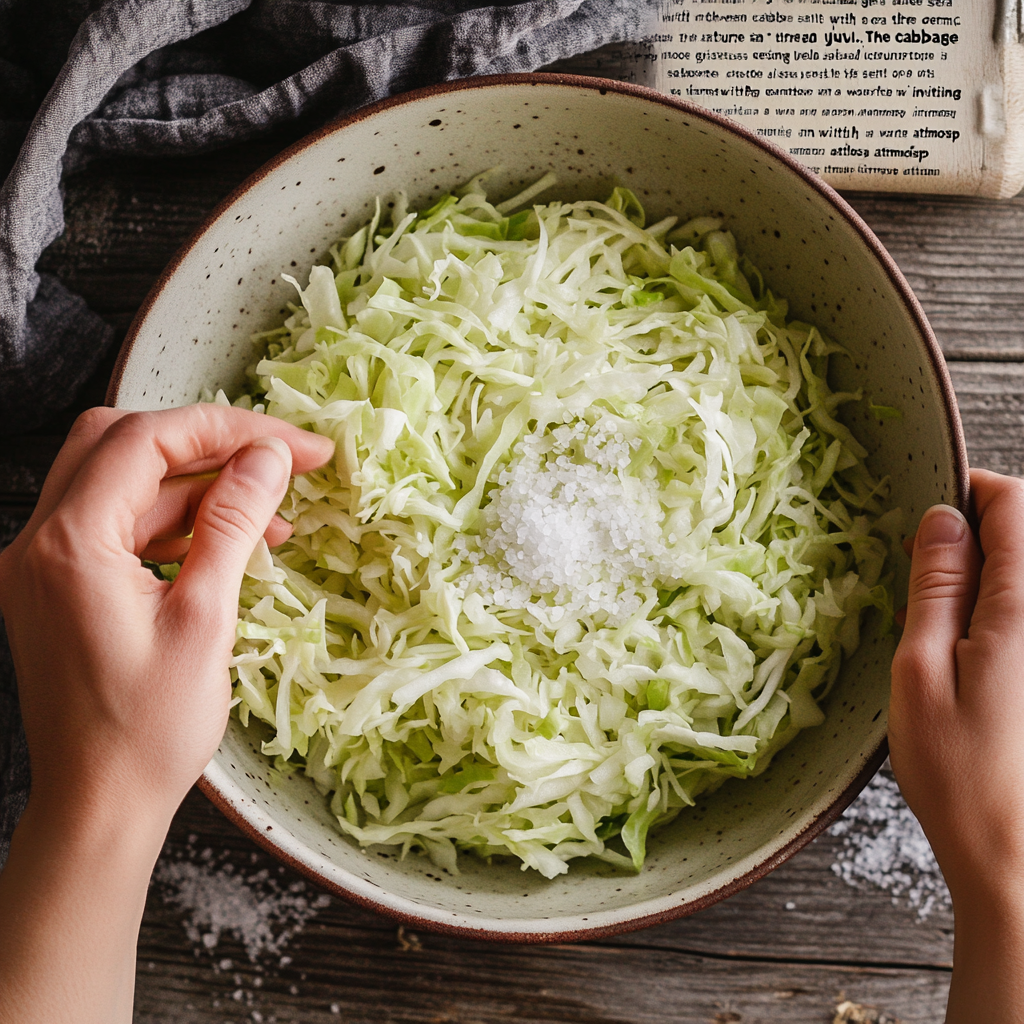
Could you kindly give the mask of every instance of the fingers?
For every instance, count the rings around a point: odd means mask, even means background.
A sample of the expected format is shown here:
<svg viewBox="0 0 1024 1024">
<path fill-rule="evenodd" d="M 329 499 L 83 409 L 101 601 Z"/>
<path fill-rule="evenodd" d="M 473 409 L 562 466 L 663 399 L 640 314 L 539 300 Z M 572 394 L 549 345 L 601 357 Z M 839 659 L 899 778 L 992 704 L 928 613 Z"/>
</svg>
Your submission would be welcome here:
<svg viewBox="0 0 1024 1024">
<path fill-rule="evenodd" d="M 179 542 L 190 534 L 202 499 L 218 474 L 213 472 L 164 479 L 159 486 L 158 498 L 154 505 L 136 521 L 134 533 L 135 539 L 135 551 L 140 554 L 154 542 L 171 541 Z"/>
<path fill-rule="evenodd" d="M 985 470 L 972 470 L 971 475 L 972 494 L 979 519 L 979 535 L 986 558 L 997 553 L 1004 553 L 1008 559 L 1018 563 L 1024 562 L 1024 532 L 1021 528 L 1021 514 L 1024 509 L 1024 480 L 1005 476 Z"/>
<path fill-rule="evenodd" d="M 139 553 L 139 558 L 152 562 L 161 563 L 181 562 L 188 553 L 191 543 L 190 533 L 194 524 L 194 518 L 188 525 L 188 529 L 174 536 L 150 540 Z M 292 526 L 279 515 L 275 515 L 264 532 L 264 538 L 269 548 L 273 548 L 283 543 L 292 535 Z"/>
<path fill-rule="evenodd" d="M 981 575 L 979 595 L 971 632 L 972 641 L 984 639 L 984 634 L 997 635 L 999 649 L 1019 664 L 1024 658 L 1024 481 L 976 469 L 971 476 L 973 494 L 979 518 L 979 536 L 985 559 Z"/>
<path fill-rule="evenodd" d="M 139 558 L 145 561 L 159 564 L 178 563 L 183 562 L 188 553 L 191 543 L 191 536 L 179 537 L 180 538 L 153 540 L 139 554 Z"/>
<path fill-rule="evenodd" d="M 226 642 L 233 638 L 233 625 L 237 616 L 238 593 L 244 569 L 257 542 L 267 529 L 285 493 L 292 469 L 292 457 L 289 445 L 278 437 L 266 436 L 255 440 L 234 455 L 208 489 L 199 506 L 188 556 L 165 603 L 166 612 L 180 623 L 181 619 L 210 628 L 224 627 Z"/>
<path fill-rule="evenodd" d="M 931 692 L 935 697 L 952 697 L 956 691 L 956 644 L 967 636 L 978 590 L 981 567 L 981 554 L 963 515 L 950 506 L 938 505 L 928 510 L 922 519 L 914 543 L 905 627 L 893 665 L 893 690 L 906 686 Z"/>
<path fill-rule="evenodd" d="M 157 503 L 135 523 L 135 552 L 142 558 L 152 561 L 180 561 L 188 551 L 189 539 L 200 504 L 208 489 L 218 476 L 216 472 L 167 478 L 161 482 Z M 280 516 L 275 514 L 264 535 L 269 547 L 274 547 L 284 542 L 292 533 L 291 525 Z"/>
<path fill-rule="evenodd" d="M 103 531 L 103 540 L 109 542 L 112 530 L 126 550 L 136 550 L 135 524 L 159 503 L 161 481 L 166 477 L 200 474 L 220 468 L 235 452 L 262 437 L 275 436 L 287 443 L 294 472 L 306 472 L 326 462 L 333 452 L 333 442 L 269 416 L 255 414 L 244 410 L 205 404 L 153 413 L 135 413 L 123 416 L 108 426 L 99 441 L 86 456 L 74 477 L 77 486 L 61 500 L 60 508 L 84 538 Z"/>
<path fill-rule="evenodd" d="M 33 533 L 40 523 L 46 519 L 63 498 L 83 462 L 99 442 L 109 426 L 125 415 L 127 411 L 95 406 L 77 417 L 44 482 L 39 499 L 24 532 L 27 535 Z"/>
<path fill-rule="evenodd" d="M 269 548 L 273 548 L 283 543 L 291 536 L 293 531 L 291 524 L 278 515 L 275 515 L 264 532 L 264 538 Z"/>
</svg>

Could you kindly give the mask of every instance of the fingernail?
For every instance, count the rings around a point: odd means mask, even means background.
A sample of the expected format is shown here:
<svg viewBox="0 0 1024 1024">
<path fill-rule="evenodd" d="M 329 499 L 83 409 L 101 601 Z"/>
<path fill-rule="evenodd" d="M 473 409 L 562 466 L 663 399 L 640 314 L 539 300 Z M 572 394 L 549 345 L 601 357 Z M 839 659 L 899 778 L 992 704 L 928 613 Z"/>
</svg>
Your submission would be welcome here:
<svg viewBox="0 0 1024 1024">
<path fill-rule="evenodd" d="M 274 436 L 265 436 L 255 440 L 237 453 L 233 461 L 233 468 L 239 475 L 247 478 L 270 491 L 280 487 L 284 478 L 291 473 L 291 453 L 287 444 L 282 440 Z"/>
<path fill-rule="evenodd" d="M 943 547 L 960 543 L 968 533 L 968 526 L 964 517 L 957 509 L 947 505 L 935 505 L 926 512 L 917 531 L 916 547 L 920 549 Z"/>
</svg>

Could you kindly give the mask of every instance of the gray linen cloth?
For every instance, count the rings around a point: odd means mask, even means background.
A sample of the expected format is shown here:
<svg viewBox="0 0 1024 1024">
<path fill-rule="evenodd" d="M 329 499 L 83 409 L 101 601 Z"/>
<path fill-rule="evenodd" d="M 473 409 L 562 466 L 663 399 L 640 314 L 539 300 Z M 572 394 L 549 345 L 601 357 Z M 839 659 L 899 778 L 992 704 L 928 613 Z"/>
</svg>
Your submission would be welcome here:
<svg viewBox="0 0 1024 1024">
<path fill-rule="evenodd" d="M 72 400 L 111 343 L 111 328 L 55 278 L 34 270 L 41 252 L 64 230 L 61 178 L 101 155 L 168 156 L 200 152 L 256 136 L 293 121 L 312 127 L 383 97 L 440 81 L 484 74 L 529 71 L 555 60 L 642 35 L 653 0 L 530 0 L 482 5 L 471 0 L 422 0 L 418 3 L 344 3 L 328 0 L 21 0 L 0 0 L 0 175 L 7 175 L 0 193 L 0 433 L 29 431 Z M 0 867 L 6 859 L 10 835 L 28 796 L 28 774 L 11 662 L 0 634 Z"/>
</svg>

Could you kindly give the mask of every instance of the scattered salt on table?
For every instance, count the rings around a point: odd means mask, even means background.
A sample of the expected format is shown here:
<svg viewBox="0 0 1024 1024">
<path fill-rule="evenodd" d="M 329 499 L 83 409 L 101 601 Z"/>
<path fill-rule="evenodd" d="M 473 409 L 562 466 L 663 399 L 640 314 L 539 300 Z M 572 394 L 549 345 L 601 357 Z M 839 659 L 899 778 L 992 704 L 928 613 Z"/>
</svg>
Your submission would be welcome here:
<svg viewBox="0 0 1024 1024">
<path fill-rule="evenodd" d="M 223 933 L 233 935 L 242 943 L 250 960 L 254 962 L 264 953 L 275 955 L 331 900 L 325 895 L 307 896 L 305 882 L 297 881 L 284 886 L 266 869 L 246 873 L 230 863 L 216 864 L 209 849 L 197 855 L 189 848 L 189 856 L 181 859 L 161 858 L 152 877 L 160 888 L 163 901 L 186 912 L 184 923 L 189 939 L 198 947 L 211 951 L 216 948 Z"/>
<path fill-rule="evenodd" d="M 833 872 L 854 887 L 874 886 L 890 893 L 896 906 L 904 899 L 923 921 L 936 907 L 950 907 L 950 897 L 940 870 L 930 846 L 916 818 L 905 802 L 890 771 L 883 767 L 829 832 L 844 840 L 832 868 Z"/>
</svg>

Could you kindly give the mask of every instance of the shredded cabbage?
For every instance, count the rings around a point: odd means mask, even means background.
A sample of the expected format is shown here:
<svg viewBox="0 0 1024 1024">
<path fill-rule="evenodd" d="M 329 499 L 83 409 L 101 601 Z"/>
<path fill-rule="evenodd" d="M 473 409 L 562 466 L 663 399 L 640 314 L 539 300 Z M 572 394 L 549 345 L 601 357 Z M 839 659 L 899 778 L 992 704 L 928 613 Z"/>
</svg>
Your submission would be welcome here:
<svg viewBox="0 0 1024 1024">
<path fill-rule="evenodd" d="M 864 466 L 865 450 L 835 414 L 860 394 L 833 393 L 825 381 L 829 355 L 843 351 L 808 324 L 792 321 L 717 219 L 663 220 L 647 229 L 638 198 L 618 187 L 607 202 L 555 202 L 512 213 L 551 180 L 504 204 L 488 202 L 480 177 L 421 213 L 408 212 L 404 198 L 331 250 L 331 266 L 316 266 L 284 326 L 263 335 L 250 391 L 239 402 L 335 439 L 338 455 L 328 467 L 296 478 L 281 510 L 295 535 L 275 551 L 256 550 L 243 583 L 232 673 L 237 713 L 244 725 L 254 716 L 274 732 L 262 747 L 282 771 L 303 770 L 329 798 L 341 829 L 359 842 L 425 850 L 439 866 L 457 872 L 456 850 L 515 856 L 550 879 L 582 855 L 640 869 L 648 832 L 729 778 L 756 775 L 799 730 L 823 721 L 819 703 L 859 640 L 863 608 L 874 606 L 888 617 L 886 486 Z"/>
</svg>

